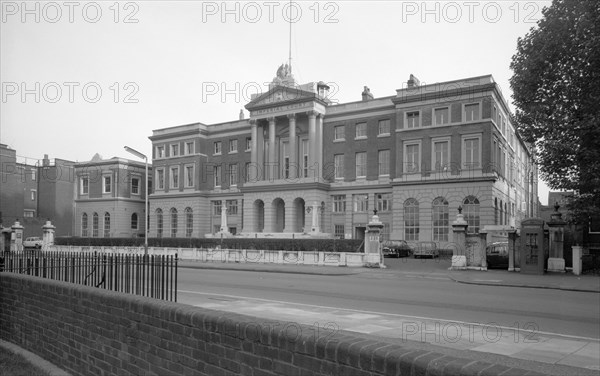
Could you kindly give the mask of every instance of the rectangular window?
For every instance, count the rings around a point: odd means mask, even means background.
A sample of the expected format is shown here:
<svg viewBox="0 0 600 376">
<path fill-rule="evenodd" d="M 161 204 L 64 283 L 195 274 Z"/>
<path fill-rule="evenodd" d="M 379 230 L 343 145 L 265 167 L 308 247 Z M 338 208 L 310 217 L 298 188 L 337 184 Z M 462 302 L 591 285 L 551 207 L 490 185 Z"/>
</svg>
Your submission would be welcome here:
<svg viewBox="0 0 600 376">
<path fill-rule="evenodd" d="M 139 187 L 140 179 L 135 177 L 131 179 L 131 194 L 135 195 L 139 195 Z"/>
<path fill-rule="evenodd" d="M 380 239 L 385 241 L 390 239 L 390 224 L 388 223 L 383 223 L 383 227 L 381 231 Z"/>
<path fill-rule="evenodd" d="M 437 171 L 447 171 L 449 167 L 449 141 L 440 141 L 438 142 L 433 142 L 433 168 Z"/>
<path fill-rule="evenodd" d="M 216 201 L 212 201 L 212 206 L 213 210 L 212 211 L 213 215 L 221 215 L 222 201 L 220 200 L 214 200 Z"/>
<path fill-rule="evenodd" d="M 409 173 L 415 173 L 420 171 L 420 144 L 409 144 L 405 146 L 405 167 L 404 172 Z"/>
<path fill-rule="evenodd" d="M 391 211 L 392 209 L 392 194 L 390 193 L 379 193 L 381 194 L 376 194 L 377 200 L 377 210 L 380 212 L 384 212 Z"/>
<path fill-rule="evenodd" d="M 386 120 L 380 120 L 378 124 L 378 135 L 389 135 L 390 133 L 390 120 L 388 119 L 384 119 Z"/>
<path fill-rule="evenodd" d="M 252 143 L 251 137 L 247 137 L 246 140 L 246 146 L 245 150 L 250 152 Z"/>
<path fill-rule="evenodd" d="M 354 194 L 353 197 L 354 208 L 354 212 L 368 212 L 369 209 L 368 204 L 368 194 Z"/>
<path fill-rule="evenodd" d="M 175 144 L 171 145 L 171 157 L 174 157 L 179 155 L 179 144 Z"/>
<path fill-rule="evenodd" d="M 336 179 L 343 179 L 344 177 L 344 159 L 345 155 L 343 154 L 337 154 L 335 155 L 334 156 L 334 175 Z"/>
<path fill-rule="evenodd" d="M 157 169 L 156 174 L 157 172 L 156 180 L 157 184 L 155 189 L 162 190 L 164 189 L 164 181 L 165 183 L 164 176 L 164 170 L 162 169 Z"/>
<path fill-rule="evenodd" d="M 219 164 L 218 166 L 214 166 L 214 187 L 220 187 L 221 185 L 222 178 L 221 177 L 221 167 Z"/>
<path fill-rule="evenodd" d="M 81 194 L 85 195 L 89 194 L 89 178 L 87 177 L 82 177 L 81 180 L 80 190 Z"/>
<path fill-rule="evenodd" d="M 238 140 L 236 139 L 233 139 L 229 140 L 229 152 L 232 153 L 237 152 L 238 150 Z"/>
<path fill-rule="evenodd" d="M 345 125 L 339 125 L 334 127 L 334 140 L 345 140 Z"/>
<path fill-rule="evenodd" d="M 494 104 L 492 111 L 492 118 L 494 121 L 495 123 L 497 120 L 497 109 L 495 105 Z"/>
<path fill-rule="evenodd" d="M 244 174 L 245 172 L 245 182 L 249 182 L 251 180 L 251 162 L 246 162 L 245 165 Z M 254 173 L 252 177 L 253 180 L 256 180 L 256 169 L 255 169 L 253 170 L 252 170 Z"/>
<path fill-rule="evenodd" d="M 179 167 L 171 167 L 170 172 L 171 177 L 170 182 L 170 188 L 178 188 L 179 186 Z"/>
<path fill-rule="evenodd" d="M 362 178 L 366 177 L 366 170 L 367 166 L 366 159 L 367 161 L 367 156 L 366 152 L 358 152 L 360 153 L 356 153 L 355 157 L 356 167 L 356 177 L 358 178 Z"/>
<path fill-rule="evenodd" d="M 282 147 L 283 169 L 283 175 L 286 179 L 290 177 L 290 157 L 289 142 L 283 142 L 281 146 Z"/>
<path fill-rule="evenodd" d="M 33 218 L 35 215 L 35 211 L 31 210 L 25 210 L 24 213 L 24 217 L 29 218 Z M 86 235 L 84 236 L 87 236 L 87 231 L 86 229 Z"/>
<path fill-rule="evenodd" d="M 501 132 L 504 136 L 506 133 L 506 118 L 504 117 L 502 117 Z"/>
<path fill-rule="evenodd" d="M 308 140 L 302 140 L 302 163 L 303 175 L 304 177 L 308 177 L 308 161 L 309 145 Z"/>
<path fill-rule="evenodd" d="M 333 198 L 333 212 L 337 213 L 341 213 L 346 211 L 346 195 L 334 195 Z"/>
<path fill-rule="evenodd" d="M 164 146 L 157 146 L 156 151 L 157 158 L 164 158 L 165 156 L 165 150 Z"/>
<path fill-rule="evenodd" d="M 229 183 L 230 187 L 237 186 L 238 180 L 238 167 L 237 163 L 235 164 L 230 164 L 229 167 Z"/>
<path fill-rule="evenodd" d="M 103 179 L 103 193 L 111 193 L 112 189 L 112 177 L 110 176 L 104 176 Z"/>
<path fill-rule="evenodd" d="M 334 234 L 335 238 L 340 239 L 344 239 L 345 237 L 345 228 L 343 224 L 335 224 L 334 227 Z"/>
<path fill-rule="evenodd" d="M 466 138 L 463 142 L 464 157 L 463 158 L 464 167 L 467 169 L 475 169 L 480 168 L 480 142 L 479 138 Z"/>
<path fill-rule="evenodd" d="M 378 161 L 379 175 L 382 176 L 388 176 L 390 171 L 389 167 L 390 159 L 390 150 L 380 150 L 378 153 Z"/>
<path fill-rule="evenodd" d="M 479 103 L 474 103 L 476 104 L 469 104 L 464 106 L 465 112 L 465 121 L 473 121 L 478 120 L 480 119 L 479 114 Z"/>
<path fill-rule="evenodd" d="M 36 171 L 37 170 L 33 169 L 31 171 L 31 180 L 34 181 L 36 180 Z"/>
<path fill-rule="evenodd" d="M 226 200 L 227 214 L 228 215 L 237 215 L 238 213 L 238 200 L 236 199 L 232 200 Z"/>
<path fill-rule="evenodd" d="M 357 123 L 356 126 L 356 132 L 355 137 L 358 138 L 363 138 L 367 137 L 367 124 L 363 122 L 364 123 Z"/>
<path fill-rule="evenodd" d="M 214 142 L 214 154 L 221 154 L 222 150 L 222 145 L 221 141 L 216 141 L 218 142 Z"/>
<path fill-rule="evenodd" d="M 194 187 L 194 165 L 188 165 L 186 166 L 185 167 L 185 188 Z"/>
<path fill-rule="evenodd" d="M 31 195 L 31 201 L 35 201 L 36 200 L 37 192 L 36 190 L 32 190 L 30 191 Z"/>
<path fill-rule="evenodd" d="M 420 123 L 420 115 L 419 111 L 415 111 L 411 112 L 407 112 L 406 115 L 407 124 L 407 128 L 415 128 L 419 127 Z"/>
<path fill-rule="evenodd" d="M 185 145 L 185 154 L 188 155 L 194 154 L 194 142 L 186 142 Z"/>
<path fill-rule="evenodd" d="M 434 113 L 435 125 L 449 124 L 449 110 L 448 106 L 443 108 L 438 108 L 434 109 Z"/>
</svg>

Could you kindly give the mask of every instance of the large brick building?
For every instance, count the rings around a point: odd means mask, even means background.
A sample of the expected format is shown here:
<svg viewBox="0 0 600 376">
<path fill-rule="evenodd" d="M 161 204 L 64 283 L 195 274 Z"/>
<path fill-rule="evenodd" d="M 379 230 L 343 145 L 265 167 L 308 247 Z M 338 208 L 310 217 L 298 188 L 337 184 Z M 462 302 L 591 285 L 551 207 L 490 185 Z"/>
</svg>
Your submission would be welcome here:
<svg viewBox="0 0 600 376">
<path fill-rule="evenodd" d="M 153 145 L 154 191 L 150 198 L 150 236 L 175 237 L 201 237 L 221 231 L 221 208 L 227 207 L 228 232 L 239 235 L 287 237 L 305 234 L 320 236 L 327 234 L 348 238 L 363 238 L 366 224 L 375 208 L 384 226 L 384 238 L 445 242 L 451 241 L 451 223 L 460 205 L 474 233 L 487 224 L 519 225 L 521 218 L 537 215 L 537 171 L 530 146 L 524 143 L 515 130 L 506 100 L 490 75 L 422 86 L 414 76 L 391 96 L 375 98 L 366 86 L 359 101 L 339 104 L 330 102 L 327 85 L 322 82 L 297 86 L 288 68 L 282 65 L 267 92 L 254 98 L 245 106 L 251 117 L 212 125 L 197 123 L 155 130 L 150 138 Z"/>
<path fill-rule="evenodd" d="M 4 144 L 0 144 L 0 224 L 8 228 L 18 219 L 25 228 L 24 236 L 41 236 L 42 232 L 41 227 L 49 218 L 56 227 L 56 234 L 60 236 L 69 236 L 74 234 L 73 227 L 73 192 L 74 173 L 73 162 L 56 158 L 50 160 L 46 154 L 42 160 L 35 160 L 18 157 L 16 151 Z"/>
</svg>

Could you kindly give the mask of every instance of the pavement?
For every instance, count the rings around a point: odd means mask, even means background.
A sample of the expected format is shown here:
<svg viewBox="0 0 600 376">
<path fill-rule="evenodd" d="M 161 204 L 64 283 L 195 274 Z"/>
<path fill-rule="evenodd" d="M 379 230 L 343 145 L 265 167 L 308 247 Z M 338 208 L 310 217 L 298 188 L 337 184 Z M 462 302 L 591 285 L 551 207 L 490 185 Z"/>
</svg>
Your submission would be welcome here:
<svg viewBox="0 0 600 376">
<path fill-rule="evenodd" d="M 448 270 L 445 262 L 436 260 L 429 260 L 427 267 L 415 272 L 414 264 L 404 263 L 404 260 L 386 260 L 389 266 L 384 269 L 345 267 L 299 265 L 291 264 L 265 264 L 243 263 L 203 262 L 180 260 L 178 265 L 185 268 L 221 270 L 233 270 L 261 272 L 340 276 L 373 273 L 392 276 L 397 274 L 406 275 L 422 274 L 424 276 L 433 273 L 438 276 L 443 274 L 458 283 L 468 284 L 545 289 L 553 289 L 569 291 L 590 292 L 600 293 L 600 276 L 588 275 L 575 276 L 571 272 L 559 273 L 546 273 L 542 275 L 523 274 L 519 272 L 509 272 L 505 270 L 496 270 L 480 271 L 470 270 L 466 271 Z"/>
<path fill-rule="evenodd" d="M 536 332 L 525 328 L 493 327 L 474 323 L 450 321 L 398 315 L 374 312 L 273 301 L 223 295 L 220 299 L 199 293 L 194 298 L 193 306 L 236 312 L 266 319 L 285 320 L 316 326 L 315 330 L 327 333 L 342 330 L 404 342 L 410 341 L 414 346 L 429 345 L 444 348 L 449 352 L 464 351 L 476 360 L 477 353 L 484 353 L 490 356 L 515 362 L 520 366 L 526 367 L 540 362 L 547 365 L 545 373 L 559 375 L 600 375 L 600 343 L 597 339 L 569 336 L 558 336 L 553 333 Z M 179 261 L 179 266 L 184 268 L 222 270 L 340 276 L 357 275 L 393 278 L 399 277 L 450 279 L 458 283 L 504 287 L 515 287 L 600 293 L 600 276 L 576 276 L 571 273 L 547 273 L 543 275 L 530 275 L 502 270 L 474 271 L 458 271 L 448 270 L 449 263 L 442 260 L 431 260 L 427 263 L 404 259 L 396 260 L 386 260 L 387 267 L 382 269 L 321 266 L 236 263 Z M 0 346 L 20 354 L 42 369 L 49 370 L 52 375 L 69 375 L 36 355 L 1 339 Z M 490 329 L 494 334 L 494 339 L 490 340 Z"/>
</svg>

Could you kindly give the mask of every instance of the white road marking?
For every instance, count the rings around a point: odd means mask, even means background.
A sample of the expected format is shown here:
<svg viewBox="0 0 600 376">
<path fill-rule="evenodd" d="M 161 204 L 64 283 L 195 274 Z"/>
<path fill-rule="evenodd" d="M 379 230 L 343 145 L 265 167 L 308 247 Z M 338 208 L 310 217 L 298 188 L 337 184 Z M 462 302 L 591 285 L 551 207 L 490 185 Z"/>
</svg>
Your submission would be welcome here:
<svg viewBox="0 0 600 376">
<path fill-rule="evenodd" d="M 213 293 L 201 292 L 185 290 L 179 290 L 178 293 L 186 293 L 199 295 L 220 296 L 234 298 L 242 300 L 254 300 L 282 304 L 289 304 L 317 308 L 335 310 L 342 310 L 366 314 L 383 315 L 420 320 L 426 320 L 450 323 L 454 323 L 463 325 L 476 327 L 489 325 L 487 324 L 477 323 L 437 318 L 421 316 L 414 316 L 391 313 L 363 310 L 317 305 L 284 301 L 268 299 L 239 296 L 233 295 Z M 531 331 L 524 328 L 518 328 L 517 331 L 521 333 L 529 333 L 533 335 L 542 335 L 559 337 L 600 343 L 600 338 L 595 338 L 562 334 L 558 333 L 539 331 Z M 515 328 L 496 325 L 494 323 L 494 327 L 504 330 L 515 330 Z"/>
</svg>

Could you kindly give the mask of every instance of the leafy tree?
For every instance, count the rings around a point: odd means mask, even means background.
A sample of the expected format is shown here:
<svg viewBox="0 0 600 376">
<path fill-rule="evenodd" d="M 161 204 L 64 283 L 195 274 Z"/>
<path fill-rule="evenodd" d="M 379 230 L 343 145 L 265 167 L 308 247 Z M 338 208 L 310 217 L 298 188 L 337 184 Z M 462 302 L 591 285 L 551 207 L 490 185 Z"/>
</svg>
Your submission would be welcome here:
<svg viewBox="0 0 600 376">
<path fill-rule="evenodd" d="M 552 4 L 543 10 L 543 19 L 522 38 L 518 38 L 516 54 L 512 57 L 511 68 L 514 74 L 510 81 L 516 111 L 517 127 L 526 141 L 535 143 L 538 152 L 537 157 L 542 179 L 553 189 L 575 191 L 569 206 L 572 221 L 585 223 L 590 216 L 598 216 L 600 212 L 600 0 L 554 0 Z"/>
</svg>

